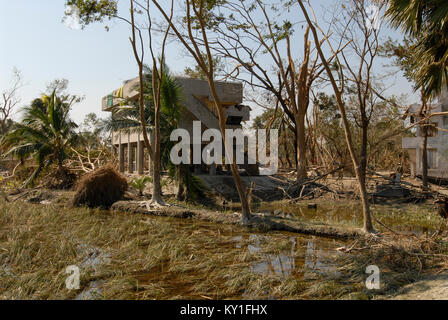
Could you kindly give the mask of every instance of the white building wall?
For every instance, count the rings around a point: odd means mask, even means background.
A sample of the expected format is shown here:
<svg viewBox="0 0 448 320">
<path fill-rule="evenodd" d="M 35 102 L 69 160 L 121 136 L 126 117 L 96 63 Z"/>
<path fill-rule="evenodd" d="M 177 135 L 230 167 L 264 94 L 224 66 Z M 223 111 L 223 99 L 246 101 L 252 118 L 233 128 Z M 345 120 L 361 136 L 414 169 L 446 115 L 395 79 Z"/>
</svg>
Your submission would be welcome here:
<svg viewBox="0 0 448 320">
<path fill-rule="evenodd" d="M 434 178 L 439 178 L 448 179 L 448 115 L 439 115 L 431 118 L 430 123 L 436 123 L 439 129 L 435 137 L 428 137 L 428 143 L 427 147 L 428 151 L 428 176 Z M 402 147 L 408 151 L 410 158 L 412 175 L 422 175 L 423 136 L 419 127 L 417 130 L 417 137 L 413 137 L 403 138 Z M 431 111 L 433 113 L 448 112 L 448 91 L 445 90 L 438 103 Z M 419 106 L 413 106 L 411 113 L 417 114 L 418 112 Z"/>
</svg>

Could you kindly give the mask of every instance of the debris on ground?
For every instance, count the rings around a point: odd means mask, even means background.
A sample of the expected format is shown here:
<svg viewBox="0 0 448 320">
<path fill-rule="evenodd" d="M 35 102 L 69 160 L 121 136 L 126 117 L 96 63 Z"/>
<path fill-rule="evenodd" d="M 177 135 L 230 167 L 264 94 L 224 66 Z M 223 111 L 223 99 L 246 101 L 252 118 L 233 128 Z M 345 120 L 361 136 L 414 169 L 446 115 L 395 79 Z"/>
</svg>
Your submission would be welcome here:
<svg viewBox="0 0 448 320">
<path fill-rule="evenodd" d="M 62 168 L 64 169 L 57 170 L 49 174 L 41 180 L 40 186 L 44 188 L 55 190 L 69 190 L 75 185 L 77 177 L 72 171 L 71 173 L 68 169 Z"/>
<path fill-rule="evenodd" d="M 445 219 L 448 219 L 448 198 L 446 197 L 441 197 L 435 201 L 435 204 L 438 212 L 441 217 Z"/>
<path fill-rule="evenodd" d="M 373 195 L 374 197 L 395 198 L 408 198 L 411 196 L 411 192 L 409 189 L 398 184 L 389 183 L 387 184 L 381 184 L 376 186 L 376 191 Z"/>
<path fill-rule="evenodd" d="M 57 190 L 52 190 L 41 188 L 32 188 L 34 189 L 18 190 L 13 191 L 8 194 L 8 196 L 11 202 L 20 201 L 38 204 L 66 204 L 72 196 L 72 192 L 64 190 L 59 191 Z"/>
</svg>

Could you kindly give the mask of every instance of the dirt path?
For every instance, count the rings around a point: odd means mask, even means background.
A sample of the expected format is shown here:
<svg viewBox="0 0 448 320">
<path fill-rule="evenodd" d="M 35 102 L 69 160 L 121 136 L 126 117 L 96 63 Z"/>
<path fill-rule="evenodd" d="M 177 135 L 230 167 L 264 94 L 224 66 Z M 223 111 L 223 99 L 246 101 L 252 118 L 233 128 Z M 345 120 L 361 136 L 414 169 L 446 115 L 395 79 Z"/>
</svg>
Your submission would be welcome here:
<svg viewBox="0 0 448 320">
<path fill-rule="evenodd" d="M 428 276 L 421 280 L 412 284 L 403 287 L 397 294 L 388 298 L 394 300 L 448 300 L 448 274 Z"/>
</svg>

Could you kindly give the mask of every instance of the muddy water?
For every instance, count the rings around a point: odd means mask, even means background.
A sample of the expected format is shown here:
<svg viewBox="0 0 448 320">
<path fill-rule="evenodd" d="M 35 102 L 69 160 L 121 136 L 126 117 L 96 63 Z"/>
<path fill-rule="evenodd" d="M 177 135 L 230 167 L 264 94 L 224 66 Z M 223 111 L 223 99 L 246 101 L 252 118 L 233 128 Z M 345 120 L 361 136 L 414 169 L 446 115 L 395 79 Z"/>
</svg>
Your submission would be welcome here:
<svg viewBox="0 0 448 320">
<path fill-rule="evenodd" d="M 246 229 L 233 226 L 197 221 L 170 218 L 152 217 L 143 219 L 155 219 L 168 224 L 171 231 L 176 234 L 189 235 L 193 241 L 201 244 L 199 248 L 219 252 L 228 252 L 233 257 L 248 255 L 252 257 L 244 268 L 246 272 L 255 276 L 268 277 L 276 277 L 287 280 L 293 279 L 309 281 L 315 280 L 317 275 L 333 278 L 339 276 L 336 256 L 341 254 L 335 249 L 347 245 L 346 241 L 281 232 L 250 232 Z M 270 297 L 270 292 L 266 293 L 262 296 L 255 296 L 243 291 L 239 296 L 218 294 L 209 297 L 196 294 L 195 287 L 199 284 L 207 282 L 207 274 L 196 271 L 178 272 L 174 271 L 168 260 L 147 271 L 134 273 L 133 277 L 141 288 L 151 288 L 155 284 L 161 287 L 162 294 L 157 295 L 157 299 L 221 299 L 225 298 L 244 299 L 257 299 Z M 300 219 L 325 221 L 330 224 L 335 223 L 340 223 L 359 226 L 362 221 L 359 208 L 354 207 L 336 208 L 320 206 L 316 209 L 302 206 L 281 206 L 275 213 L 289 219 Z M 101 294 L 102 282 L 93 282 L 77 299 L 93 299 Z M 403 226 L 394 226 L 395 230 L 425 233 L 428 229 L 405 225 Z M 86 263 L 96 266 L 109 257 L 99 258 L 97 252 L 93 251 Z M 235 261 L 228 259 L 219 260 L 219 265 L 232 274 Z M 226 282 L 215 284 L 220 291 L 225 290 Z M 265 212 L 274 213 L 269 207 L 264 207 Z M 193 250 L 187 254 L 196 255 L 197 251 Z M 211 240 L 204 242 L 203 238 Z M 212 259 L 217 259 L 216 253 Z"/>
<path fill-rule="evenodd" d="M 334 208 L 318 207 L 317 209 L 313 208 L 293 206 L 285 207 L 282 211 L 287 214 L 291 218 L 302 218 L 308 220 L 317 219 L 321 219 L 329 223 L 345 223 L 351 225 L 359 225 L 362 221 L 362 212 L 359 211 L 359 208 Z"/>
<path fill-rule="evenodd" d="M 278 205 L 268 204 L 264 204 L 259 210 L 266 213 L 275 215 L 290 219 L 310 221 L 314 220 L 319 221 L 323 221 L 329 224 L 340 224 L 355 227 L 362 227 L 363 221 L 362 210 L 359 205 L 350 205 L 342 207 L 334 207 L 323 205 L 311 205 L 311 207 L 304 205 L 299 206 L 295 205 L 282 205 L 278 209 Z M 384 223 L 395 230 L 400 232 L 419 235 L 427 235 L 434 231 L 434 229 L 427 226 L 421 225 L 397 222 L 393 214 L 386 216 L 383 220 Z"/>
<path fill-rule="evenodd" d="M 219 241 L 212 241 L 214 250 L 225 252 L 231 251 L 233 256 L 248 254 L 255 257 L 254 261 L 248 264 L 246 271 L 255 275 L 261 275 L 285 278 L 295 278 L 303 280 L 316 278 L 316 274 L 334 276 L 338 276 L 337 267 L 333 262 L 339 253 L 336 248 L 346 245 L 345 241 L 281 232 L 264 233 L 252 232 L 247 232 L 246 229 L 197 221 L 193 223 L 191 221 L 169 220 L 173 227 L 173 232 L 178 232 L 182 229 L 186 229 L 192 233 L 212 237 L 219 237 Z M 144 274 L 135 275 L 141 286 L 149 285 L 155 281 L 162 283 L 164 288 L 164 294 L 163 299 L 174 299 L 178 298 L 189 299 L 203 299 L 208 297 L 194 295 L 193 288 L 196 284 L 205 280 L 208 275 L 202 274 L 193 274 L 193 280 L 185 281 L 185 274 L 178 274 L 171 272 L 169 263 L 156 268 Z M 251 299 L 264 298 L 249 295 L 245 292 L 240 296 L 231 296 L 235 299 Z M 230 270 L 234 262 L 223 260 L 221 264 Z M 212 298 L 227 298 L 222 296 Z"/>
<path fill-rule="evenodd" d="M 337 275 L 336 267 L 331 264 L 331 256 L 338 253 L 334 250 L 343 244 L 343 242 L 314 237 L 310 238 L 294 235 L 277 234 L 273 235 L 252 234 L 248 235 L 246 234 L 233 237 L 236 248 L 247 251 L 252 254 L 261 254 L 262 260 L 251 264 L 250 269 L 252 272 L 260 274 L 268 274 L 282 276 L 298 275 L 306 278 L 310 271 L 314 273 L 331 274 Z M 280 250 L 278 253 L 263 253 L 263 246 L 276 241 L 288 239 L 290 243 L 290 248 Z"/>
</svg>

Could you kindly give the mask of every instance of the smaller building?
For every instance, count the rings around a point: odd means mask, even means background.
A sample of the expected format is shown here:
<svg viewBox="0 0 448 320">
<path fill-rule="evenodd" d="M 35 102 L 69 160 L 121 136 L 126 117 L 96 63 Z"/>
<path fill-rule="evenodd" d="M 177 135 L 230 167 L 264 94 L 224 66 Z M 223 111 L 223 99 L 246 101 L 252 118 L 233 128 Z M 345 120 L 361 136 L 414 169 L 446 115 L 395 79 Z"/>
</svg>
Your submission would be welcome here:
<svg viewBox="0 0 448 320">
<path fill-rule="evenodd" d="M 448 180 L 448 115 L 441 115 L 430 118 L 431 128 L 428 134 L 427 148 L 428 168 L 428 177 L 434 179 L 439 179 Z M 422 162 L 424 136 L 421 128 L 417 125 L 416 133 L 416 137 L 407 137 L 403 138 L 402 145 L 403 149 L 407 150 L 410 159 L 411 173 L 414 176 L 422 176 L 423 167 Z M 435 113 L 448 112 L 448 90 L 445 90 L 439 99 L 438 103 L 430 107 L 430 113 Z M 411 123 L 415 123 L 422 119 L 419 114 L 422 105 L 411 105 L 408 111 Z"/>
</svg>

